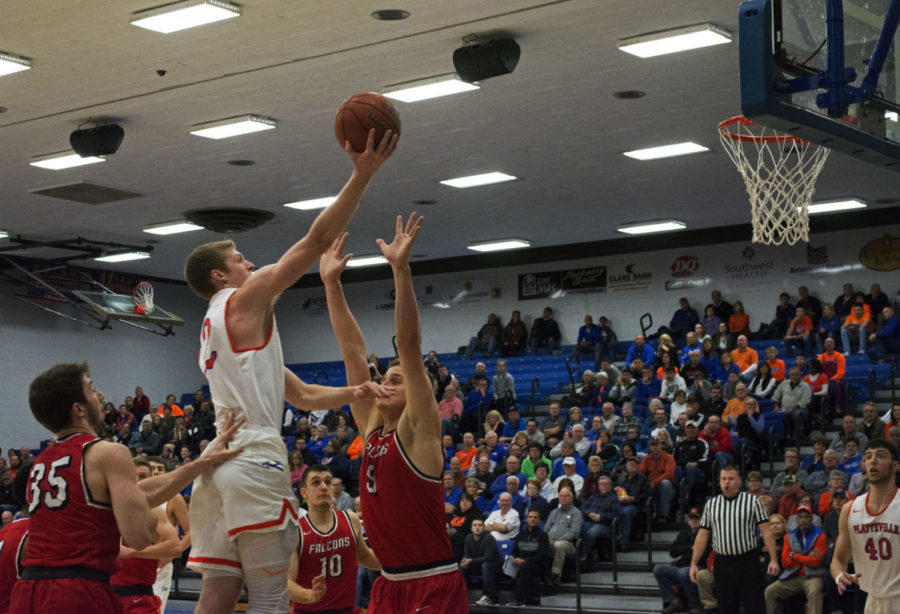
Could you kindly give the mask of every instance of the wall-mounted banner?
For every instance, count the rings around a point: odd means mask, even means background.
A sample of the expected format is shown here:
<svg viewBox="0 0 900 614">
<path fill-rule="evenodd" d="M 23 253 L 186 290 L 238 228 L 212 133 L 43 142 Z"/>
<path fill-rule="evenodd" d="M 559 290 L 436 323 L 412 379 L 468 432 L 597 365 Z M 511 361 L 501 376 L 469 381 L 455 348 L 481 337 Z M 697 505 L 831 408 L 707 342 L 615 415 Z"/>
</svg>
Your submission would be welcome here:
<svg viewBox="0 0 900 614">
<path fill-rule="evenodd" d="M 626 266 L 613 269 L 608 276 L 608 284 L 610 291 L 614 292 L 634 290 L 643 290 L 647 289 L 652 285 L 653 279 L 653 273 L 646 264 L 627 264 Z"/>
<path fill-rule="evenodd" d="M 891 271 L 900 268 L 900 238 L 887 234 L 880 238 L 870 242 L 863 246 L 859 253 L 859 260 L 861 264 L 870 269 L 877 271 Z"/>
<path fill-rule="evenodd" d="M 574 269 L 537 273 L 519 274 L 518 279 L 518 300 L 544 299 L 558 296 L 562 292 L 605 292 L 607 285 L 606 266 L 597 266 L 588 268 Z"/>
</svg>

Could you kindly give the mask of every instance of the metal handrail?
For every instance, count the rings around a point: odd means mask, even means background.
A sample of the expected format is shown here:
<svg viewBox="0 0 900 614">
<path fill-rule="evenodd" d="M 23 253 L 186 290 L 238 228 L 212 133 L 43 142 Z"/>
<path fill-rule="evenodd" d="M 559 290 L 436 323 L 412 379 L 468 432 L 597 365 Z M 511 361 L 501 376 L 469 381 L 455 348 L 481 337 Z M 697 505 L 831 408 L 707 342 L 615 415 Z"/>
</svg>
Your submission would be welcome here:
<svg viewBox="0 0 900 614">
<path fill-rule="evenodd" d="M 739 439 L 738 450 L 737 450 L 739 457 L 738 462 L 740 469 L 741 475 L 743 476 L 747 475 L 746 468 L 746 452 L 748 445 L 747 441 Z"/>
<path fill-rule="evenodd" d="M 619 522 L 619 518 L 617 517 L 612 520 L 610 527 L 611 556 L 612 562 L 612 590 L 614 594 L 618 594 L 618 571 L 617 548 L 617 539 L 616 539 Z"/>
<path fill-rule="evenodd" d="M 684 519 L 687 511 L 687 507 L 686 503 L 689 495 L 686 477 L 683 477 L 679 484 L 678 511 L 678 522 L 680 525 L 684 524 Z"/>
<path fill-rule="evenodd" d="M 641 327 L 642 334 L 646 335 L 647 331 L 651 329 L 653 325 L 653 319 L 651 314 L 648 312 L 642 315 L 639 320 L 639 323 Z M 648 322 L 646 325 L 644 323 L 646 318 Z"/>
<path fill-rule="evenodd" d="M 653 566 L 652 556 L 653 544 L 652 536 L 653 532 L 652 529 L 654 508 L 656 504 L 654 499 L 651 497 L 647 500 L 646 511 L 646 541 L 648 561 L 648 566 L 651 570 Z"/>
<path fill-rule="evenodd" d="M 531 396 L 530 413 L 532 418 L 537 418 L 536 413 L 536 392 L 540 391 L 540 378 L 536 376 L 531 379 Z"/>
<path fill-rule="evenodd" d="M 775 444 L 775 431 L 774 427 L 769 427 L 767 432 L 768 448 L 769 455 L 770 473 L 774 473 L 774 466 Z"/>
<path fill-rule="evenodd" d="M 575 355 L 567 357 L 565 363 L 567 370 L 570 382 L 571 390 L 574 395 L 575 389 L 575 385 L 574 372 L 576 371 L 576 367 L 573 367 L 573 363 L 575 359 Z M 578 359 L 578 364 L 580 369 L 580 359 Z"/>
<path fill-rule="evenodd" d="M 583 541 L 579 537 L 576 541 L 575 573 L 576 581 L 576 614 L 582 614 L 581 604 L 582 589 L 581 580 L 581 561 L 583 549 Z"/>
</svg>

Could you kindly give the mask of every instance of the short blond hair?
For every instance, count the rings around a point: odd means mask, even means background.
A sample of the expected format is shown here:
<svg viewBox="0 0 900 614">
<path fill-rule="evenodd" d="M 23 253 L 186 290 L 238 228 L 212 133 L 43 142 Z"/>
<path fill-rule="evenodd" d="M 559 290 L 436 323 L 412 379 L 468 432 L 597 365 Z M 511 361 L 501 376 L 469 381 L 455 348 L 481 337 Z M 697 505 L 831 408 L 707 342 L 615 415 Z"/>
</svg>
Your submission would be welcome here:
<svg viewBox="0 0 900 614">
<path fill-rule="evenodd" d="M 228 250 L 236 248 L 233 240 L 222 240 L 201 245 L 195 248 L 188 257 L 184 269 L 184 278 L 193 292 L 201 298 L 208 300 L 215 293 L 217 289 L 210 276 L 211 271 L 216 269 L 225 270 L 226 266 L 225 255 Z"/>
</svg>

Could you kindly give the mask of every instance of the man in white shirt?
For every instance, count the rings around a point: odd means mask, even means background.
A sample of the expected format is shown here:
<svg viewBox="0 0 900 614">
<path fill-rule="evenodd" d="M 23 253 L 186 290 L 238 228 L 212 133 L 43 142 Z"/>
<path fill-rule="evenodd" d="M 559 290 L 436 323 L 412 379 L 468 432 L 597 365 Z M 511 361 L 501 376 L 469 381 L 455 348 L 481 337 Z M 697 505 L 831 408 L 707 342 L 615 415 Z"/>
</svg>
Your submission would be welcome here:
<svg viewBox="0 0 900 614">
<path fill-rule="evenodd" d="M 520 527 L 520 518 L 518 512 L 512 508 L 513 501 L 511 496 L 508 492 L 504 492 L 499 497 L 498 501 L 499 505 L 499 509 L 492 512 L 485 521 L 485 529 L 490 531 L 496 541 L 513 540 L 518 534 Z"/>
<path fill-rule="evenodd" d="M 567 456 L 563 461 L 562 465 L 563 469 L 563 474 L 558 477 L 553 483 L 554 488 L 558 497 L 559 486 L 561 481 L 566 478 L 572 481 L 575 487 L 575 496 L 579 495 L 582 489 L 584 482 L 584 478 L 576 473 L 576 463 L 575 458 L 571 456 Z"/>
</svg>

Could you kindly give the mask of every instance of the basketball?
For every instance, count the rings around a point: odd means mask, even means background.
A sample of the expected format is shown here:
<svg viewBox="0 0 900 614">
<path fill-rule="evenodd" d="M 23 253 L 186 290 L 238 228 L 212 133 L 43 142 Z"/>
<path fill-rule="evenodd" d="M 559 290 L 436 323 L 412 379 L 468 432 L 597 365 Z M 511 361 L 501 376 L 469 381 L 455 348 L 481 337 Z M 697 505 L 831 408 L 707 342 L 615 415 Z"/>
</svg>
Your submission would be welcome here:
<svg viewBox="0 0 900 614">
<path fill-rule="evenodd" d="M 365 151 L 369 130 L 375 128 L 375 146 L 377 147 L 387 130 L 390 130 L 399 137 L 401 125 L 399 114 L 393 104 L 385 97 L 376 93 L 360 93 L 349 98 L 340 105 L 335 118 L 335 134 L 341 148 L 348 139 L 354 151 L 361 152 Z"/>
</svg>

